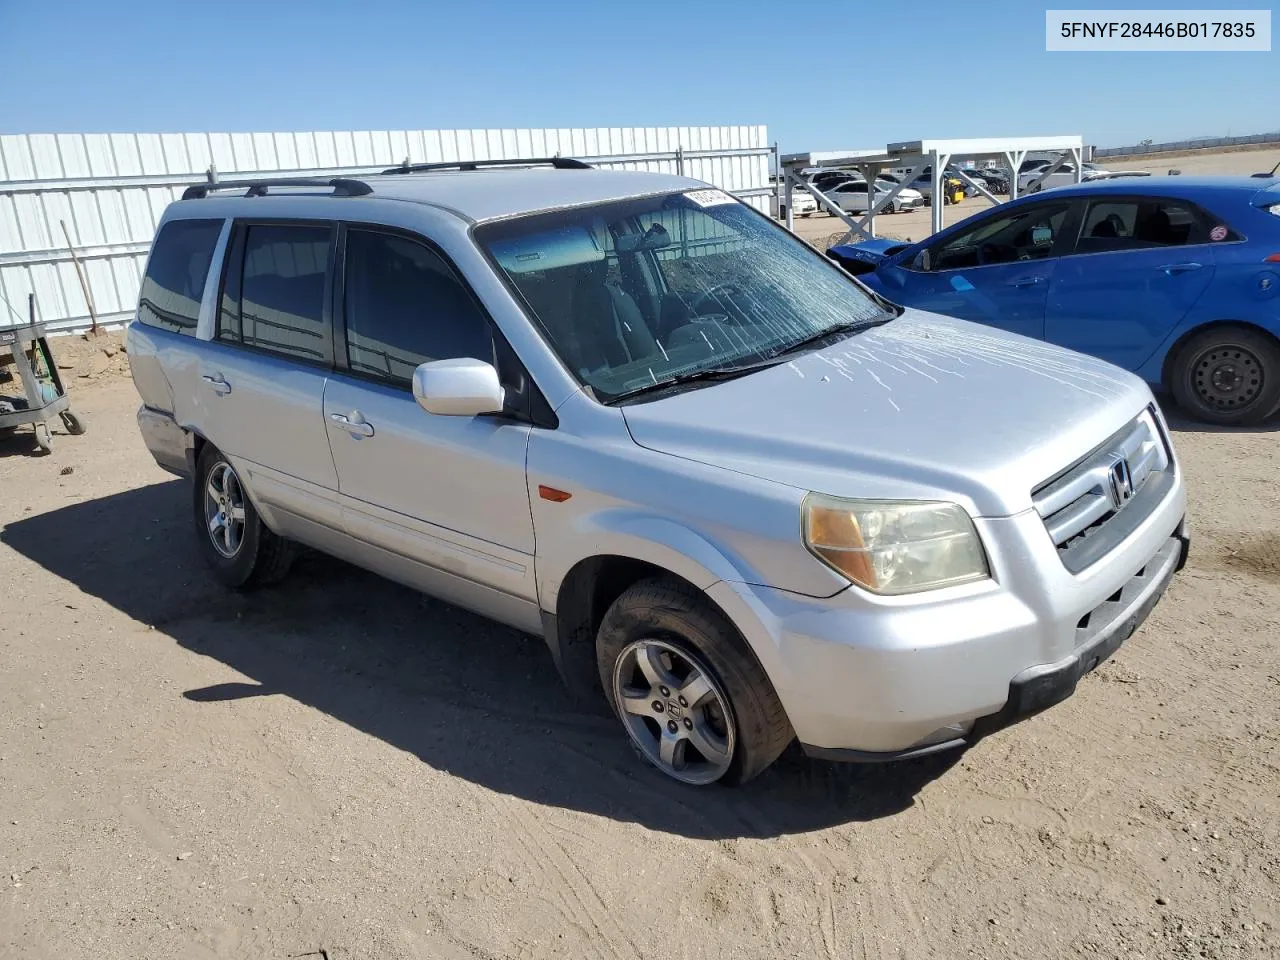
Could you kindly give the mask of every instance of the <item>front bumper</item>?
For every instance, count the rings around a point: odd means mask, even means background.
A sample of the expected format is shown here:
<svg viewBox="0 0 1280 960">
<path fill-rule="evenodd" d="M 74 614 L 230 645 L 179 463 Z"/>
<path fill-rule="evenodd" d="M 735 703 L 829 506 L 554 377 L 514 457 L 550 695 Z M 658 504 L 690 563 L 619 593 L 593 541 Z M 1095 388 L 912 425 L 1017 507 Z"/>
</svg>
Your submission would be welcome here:
<svg viewBox="0 0 1280 960">
<path fill-rule="evenodd" d="M 900 759 L 960 746 L 1069 697 L 1080 677 L 1110 656 L 1134 631 L 1158 601 L 1186 557 L 1185 494 L 1180 475 L 1167 496 L 1119 545 L 1087 569 L 1074 574 L 1066 569 L 1034 510 L 1008 518 L 976 520 L 992 565 L 992 580 L 909 597 L 875 597 L 852 588 L 825 600 L 724 580 L 707 591 L 737 624 L 771 678 L 799 740 L 809 754 L 830 759 L 868 761 Z"/>
<path fill-rule="evenodd" d="M 1081 619 L 1084 624 L 1076 626 L 1083 643 L 1071 654 L 1056 663 L 1033 666 L 1022 671 L 1010 681 L 1008 699 L 1000 711 L 977 719 L 964 735 L 900 751 L 876 752 L 802 745 L 808 755 L 818 759 L 859 762 L 882 762 L 918 757 L 973 744 L 979 739 L 1058 704 L 1073 694 L 1080 679 L 1106 661 L 1140 626 L 1163 596 L 1174 576 L 1185 565 L 1190 542 L 1180 528 L 1143 569 L 1110 598 Z"/>
</svg>

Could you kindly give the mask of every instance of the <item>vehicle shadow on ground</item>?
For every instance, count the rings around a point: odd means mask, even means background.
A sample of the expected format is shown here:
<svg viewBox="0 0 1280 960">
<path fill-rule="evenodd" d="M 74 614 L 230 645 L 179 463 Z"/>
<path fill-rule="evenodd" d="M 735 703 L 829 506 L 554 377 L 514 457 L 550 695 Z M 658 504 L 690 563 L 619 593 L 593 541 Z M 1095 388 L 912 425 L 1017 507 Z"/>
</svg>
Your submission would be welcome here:
<svg viewBox="0 0 1280 960">
<path fill-rule="evenodd" d="M 304 555 L 283 585 L 250 594 L 228 592 L 213 581 L 196 550 L 187 483 L 173 480 L 62 508 L 15 522 L 0 533 L 0 540 L 30 560 L 198 653 L 221 661 L 250 679 L 185 692 L 194 704 L 273 695 L 289 696 L 470 782 L 531 801 L 584 811 L 686 836 L 712 838 L 775 836 L 890 815 L 912 806 L 916 792 L 960 760 L 959 752 L 892 765 L 850 766 L 810 761 L 794 750 L 744 789 L 698 791 L 668 781 L 633 755 L 617 722 L 601 708 L 574 702 L 555 672 L 543 641 L 434 600 L 329 557 Z"/>
<path fill-rule="evenodd" d="M 1166 419 L 1171 430 L 1178 433 L 1219 434 L 1252 434 L 1280 432 L 1280 417 L 1273 417 L 1259 424 L 1248 426 L 1237 426 L 1219 425 L 1198 421 L 1177 413 L 1171 414 L 1166 413 Z"/>
<path fill-rule="evenodd" d="M 1170 429 L 1177 433 L 1226 434 L 1239 433 L 1246 434 L 1276 432 L 1280 431 L 1280 414 L 1271 416 L 1261 423 L 1249 426 L 1227 426 L 1208 423 L 1197 420 L 1183 412 L 1170 395 L 1161 393 L 1157 397 Z"/>
</svg>

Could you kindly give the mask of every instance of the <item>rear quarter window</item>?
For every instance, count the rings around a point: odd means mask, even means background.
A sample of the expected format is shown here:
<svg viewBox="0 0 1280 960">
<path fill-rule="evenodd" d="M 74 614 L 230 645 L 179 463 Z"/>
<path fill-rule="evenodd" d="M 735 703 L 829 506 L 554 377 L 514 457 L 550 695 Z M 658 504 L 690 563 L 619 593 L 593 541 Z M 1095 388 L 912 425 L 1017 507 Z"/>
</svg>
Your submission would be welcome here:
<svg viewBox="0 0 1280 960">
<path fill-rule="evenodd" d="M 195 334 L 201 302 L 215 247 L 223 224 L 222 220 L 175 220 L 164 224 L 155 239 L 140 293 L 138 318 L 143 324 L 189 335 Z"/>
</svg>

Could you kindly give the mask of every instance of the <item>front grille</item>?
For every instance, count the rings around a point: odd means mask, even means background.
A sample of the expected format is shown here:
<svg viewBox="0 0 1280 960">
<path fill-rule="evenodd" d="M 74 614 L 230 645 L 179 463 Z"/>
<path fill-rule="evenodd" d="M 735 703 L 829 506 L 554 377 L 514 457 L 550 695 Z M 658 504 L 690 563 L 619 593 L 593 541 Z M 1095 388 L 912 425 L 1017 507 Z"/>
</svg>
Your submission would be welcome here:
<svg viewBox="0 0 1280 960">
<path fill-rule="evenodd" d="M 1033 491 L 1033 503 L 1065 565 L 1075 571 L 1100 558 L 1101 554 L 1087 541 L 1104 533 L 1109 523 L 1123 513 L 1129 521 L 1124 526 L 1129 529 L 1158 503 L 1158 497 L 1143 496 L 1165 486 L 1160 482 L 1170 469 L 1169 450 L 1152 412 L 1149 408 L 1081 460 Z"/>
</svg>

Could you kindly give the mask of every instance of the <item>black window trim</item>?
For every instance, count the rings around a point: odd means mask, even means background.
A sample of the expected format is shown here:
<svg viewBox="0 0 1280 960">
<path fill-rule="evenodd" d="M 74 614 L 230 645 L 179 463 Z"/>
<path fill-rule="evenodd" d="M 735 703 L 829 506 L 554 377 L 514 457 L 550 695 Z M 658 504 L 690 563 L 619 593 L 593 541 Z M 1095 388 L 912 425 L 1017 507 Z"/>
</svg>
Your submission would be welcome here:
<svg viewBox="0 0 1280 960">
<path fill-rule="evenodd" d="M 347 343 L 345 305 L 345 280 L 348 231 L 355 230 L 385 234 L 422 245 L 438 257 L 473 304 L 488 329 L 493 347 L 493 363 L 508 394 L 509 409 L 502 415 L 550 430 L 558 427 L 558 418 L 542 390 L 462 271 L 442 247 L 424 234 L 410 228 L 382 223 L 357 220 L 338 221 L 333 260 L 333 294 L 331 305 L 330 340 L 333 346 L 334 372 L 348 378 L 403 392 L 412 396 L 412 383 L 350 368 Z"/>
<path fill-rule="evenodd" d="M 1087 257 L 1137 253 L 1152 250 L 1173 250 L 1231 245 L 1247 242 L 1247 238 L 1222 218 L 1210 212 L 1200 204 L 1181 195 L 1127 194 L 1101 194 L 1094 196 L 1076 196 L 1079 203 L 1079 216 L 1073 233 L 1074 239 L 1070 241 L 1070 248 L 1062 253 L 1062 257 Z M 1090 206 L 1097 203 L 1122 203 L 1126 202 L 1138 203 L 1153 202 L 1179 204 L 1188 208 L 1196 219 L 1201 232 L 1201 239 L 1190 241 L 1185 244 L 1096 251 L 1078 251 L 1080 237 Z M 1218 224 L 1225 226 L 1237 239 L 1214 241 L 1208 238 L 1208 231 Z"/>
<path fill-rule="evenodd" d="M 333 298 L 335 259 L 338 242 L 338 221 L 328 218 L 284 217 L 232 217 L 231 233 L 225 250 L 216 300 L 212 341 L 232 349 L 240 349 L 313 368 L 333 371 L 334 367 Z M 228 280 L 234 268 L 237 285 L 237 301 L 242 317 L 243 261 L 247 248 L 247 235 L 249 228 L 255 226 L 297 226 L 330 229 L 329 254 L 326 271 L 320 330 L 324 339 L 323 350 L 325 356 L 315 360 L 243 342 L 243 327 L 237 340 L 221 340 L 222 302 Z M 231 255 L 236 250 L 240 255 L 239 263 L 234 263 Z"/>
</svg>

